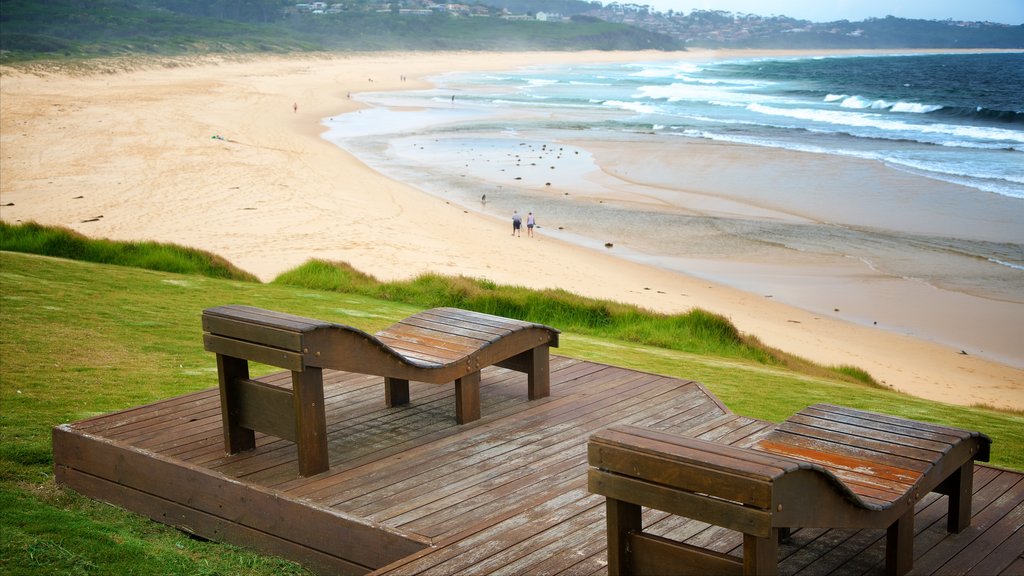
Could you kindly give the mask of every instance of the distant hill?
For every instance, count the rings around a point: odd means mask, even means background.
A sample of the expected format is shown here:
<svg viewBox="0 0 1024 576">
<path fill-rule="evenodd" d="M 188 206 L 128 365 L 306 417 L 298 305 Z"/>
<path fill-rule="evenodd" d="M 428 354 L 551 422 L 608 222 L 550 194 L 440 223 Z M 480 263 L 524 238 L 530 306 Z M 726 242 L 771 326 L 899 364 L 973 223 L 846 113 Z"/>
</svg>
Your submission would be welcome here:
<svg viewBox="0 0 1024 576">
<path fill-rule="evenodd" d="M 544 22 L 530 17 L 512 18 L 497 8 L 480 6 L 471 11 L 426 9 L 427 2 L 414 1 L 400 2 L 381 12 L 378 3 L 354 0 L 344 3 L 345 8 L 309 9 L 309 5 L 275 0 L 50 0 L 4 0 L 0 5 L 0 62 L 37 57 L 84 57 L 132 54 L 169 55 L 195 53 L 409 50 L 634 50 L 643 49 L 682 50 L 681 42 L 658 32 L 588 17 Z"/>
<path fill-rule="evenodd" d="M 857 22 L 843 21 L 819 23 L 782 16 L 764 16 L 717 11 L 697 10 L 688 14 L 671 12 L 663 13 L 649 11 L 645 6 L 611 4 L 604 8 L 592 7 L 584 13 L 608 21 L 631 25 L 668 35 L 690 46 L 729 48 L 956 48 L 1024 48 L 1024 25 L 1014 26 L 988 22 L 936 21 L 898 18 L 890 16 Z"/>
<path fill-rule="evenodd" d="M 430 50 L 680 50 L 688 46 L 742 48 L 1024 48 L 1024 27 L 982 22 L 925 21 L 889 17 L 856 22 L 815 23 L 782 16 L 761 16 L 720 11 L 656 12 L 643 5 L 562 0 L 484 0 L 470 4 L 436 4 L 428 0 L 400 0 L 384 3 L 368 0 L 351 0 L 341 3 L 298 3 L 280 0 L 5 0 L 0 3 L 0 63 L 35 58 L 73 58 L 132 54 L 163 55 L 206 53 L 276 53 L 317 51 Z"/>
<path fill-rule="evenodd" d="M 483 0 L 488 4 L 514 12 L 528 13 L 547 12 L 569 17 L 586 16 L 629 25 L 664 34 L 691 46 L 731 48 L 1024 48 L 1024 25 L 1013 26 L 999 23 L 962 21 L 935 21 L 898 18 L 889 16 L 856 22 L 842 21 L 819 23 L 782 16 L 767 16 L 735 13 L 717 10 L 695 10 L 689 13 L 672 11 L 660 12 L 651 10 L 648 5 L 613 2 L 600 3 L 577 0 Z"/>
</svg>

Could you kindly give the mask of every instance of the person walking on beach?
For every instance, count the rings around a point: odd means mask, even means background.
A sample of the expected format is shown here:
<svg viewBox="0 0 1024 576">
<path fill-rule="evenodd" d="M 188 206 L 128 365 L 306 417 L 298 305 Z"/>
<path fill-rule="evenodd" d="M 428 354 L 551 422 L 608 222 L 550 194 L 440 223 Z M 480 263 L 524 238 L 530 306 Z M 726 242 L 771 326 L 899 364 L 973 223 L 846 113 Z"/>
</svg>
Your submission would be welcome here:
<svg viewBox="0 0 1024 576">
<path fill-rule="evenodd" d="M 534 215 L 531 210 L 528 214 L 526 223 L 528 231 L 528 237 L 534 237 L 534 227 L 536 223 Z"/>
<path fill-rule="evenodd" d="M 520 236 L 521 227 L 522 223 L 521 217 L 515 209 L 514 209 L 512 219 L 513 228 L 512 235 L 515 236 Z"/>
</svg>

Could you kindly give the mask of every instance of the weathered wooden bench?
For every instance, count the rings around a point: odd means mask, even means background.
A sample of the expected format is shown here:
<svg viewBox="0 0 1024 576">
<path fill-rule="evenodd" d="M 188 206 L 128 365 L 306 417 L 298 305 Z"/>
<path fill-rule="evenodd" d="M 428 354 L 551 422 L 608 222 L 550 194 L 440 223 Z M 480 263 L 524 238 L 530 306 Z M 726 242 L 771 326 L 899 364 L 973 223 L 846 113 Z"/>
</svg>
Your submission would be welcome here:
<svg viewBox="0 0 1024 576">
<path fill-rule="evenodd" d="M 914 505 L 931 490 L 949 496 L 947 530 L 957 534 L 970 524 L 974 460 L 988 461 L 990 440 L 983 434 L 828 405 L 816 405 L 797 413 L 747 449 L 647 429 L 625 426 L 610 428 L 593 435 L 589 442 L 589 490 L 606 496 L 609 574 L 774 574 L 778 567 L 778 541 L 796 527 L 837 528 L 886 528 L 886 573 L 902 575 L 913 567 Z M 742 559 L 645 533 L 641 524 L 641 507 L 649 507 L 744 533 Z"/>
<path fill-rule="evenodd" d="M 480 370 L 492 364 L 527 373 L 529 399 L 549 396 L 549 346 L 557 347 L 559 332 L 548 326 L 453 308 L 438 308 L 415 314 L 374 335 L 352 327 L 246 306 L 231 305 L 205 309 L 202 318 L 206 351 L 216 352 L 226 450 L 231 454 L 255 448 L 254 430 L 296 442 L 300 474 L 307 476 L 328 470 L 328 460 L 322 370 L 328 368 L 385 377 L 385 400 L 387 407 L 409 403 L 409 380 L 434 383 L 456 383 L 456 421 L 461 424 L 480 419 Z M 249 360 L 292 370 L 292 390 L 249 379 Z"/>
</svg>

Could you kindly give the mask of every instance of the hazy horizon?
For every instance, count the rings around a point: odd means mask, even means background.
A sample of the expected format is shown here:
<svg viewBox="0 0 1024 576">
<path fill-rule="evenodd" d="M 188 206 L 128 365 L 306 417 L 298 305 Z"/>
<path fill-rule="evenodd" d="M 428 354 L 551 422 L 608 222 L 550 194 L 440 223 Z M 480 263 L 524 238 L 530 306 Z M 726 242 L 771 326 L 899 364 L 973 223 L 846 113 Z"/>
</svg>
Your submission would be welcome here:
<svg viewBox="0 0 1024 576">
<path fill-rule="evenodd" d="M 871 18 L 882 18 L 892 16 L 911 19 L 973 21 L 986 21 L 1017 25 L 1024 24 L 1024 3 L 1019 0 L 983 0 L 968 3 L 961 0 L 841 0 L 829 2 L 810 2 L 806 0 L 775 0 L 768 2 L 761 0 L 648 0 L 648 4 L 654 9 L 663 12 L 670 10 L 688 13 L 694 10 L 718 10 L 767 16 L 777 15 L 809 20 L 816 22 L 828 22 L 840 20 L 859 21 Z"/>
</svg>

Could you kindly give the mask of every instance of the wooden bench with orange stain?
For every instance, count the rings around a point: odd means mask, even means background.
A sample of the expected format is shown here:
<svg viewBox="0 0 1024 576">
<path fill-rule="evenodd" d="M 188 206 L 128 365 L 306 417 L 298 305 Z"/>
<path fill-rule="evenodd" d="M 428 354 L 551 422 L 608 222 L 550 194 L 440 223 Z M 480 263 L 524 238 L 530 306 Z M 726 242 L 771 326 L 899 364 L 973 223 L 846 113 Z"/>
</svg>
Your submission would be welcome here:
<svg viewBox="0 0 1024 576">
<path fill-rule="evenodd" d="M 255 448 L 255 430 L 296 442 L 300 474 L 307 476 L 329 469 L 325 420 L 322 370 L 327 368 L 385 377 L 385 401 L 389 407 L 410 402 L 409 380 L 434 383 L 456 383 L 456 419 L 460 425 L 480 418 L 480 369 L 493 364 L 527 374 L 529 399 L 547 397 L 550 384 L 549 347 L 557 347 L 559 332 L 548 326 L 454 308 L 436 308 L 415 314 L 374 335 L 352 327 L 248 306 L 231 305 L 206 309 L 203 313 L 204 344 L 207 351 L 216 352 L 226 450 L 231 454 Z M 249 379 L 249 360 L 292 370 L 292 390 Z"/>
<path fill-rule="evenodd" d="M 748 447 L 731 446 L 630 426 L 614 427 L 593 435 L 589 442 L 589 490 L 607 497 L 609 574 L 771 574 L 777 571 L 778 543 L 792 528 L 886 528 L 886 573 L 903 575 L 913 567 L 914 505 L 931 491 L 949 496 L 947 531 L 958 534 L 970 524 L 974 460 L 988 461 L 990 441 L 984 434 L 829 405 L 815 405 L 802 410 Z M 641 507 L 653 508 L 743 532 L 743 559 L 643 533 Z"/>
</svg>

